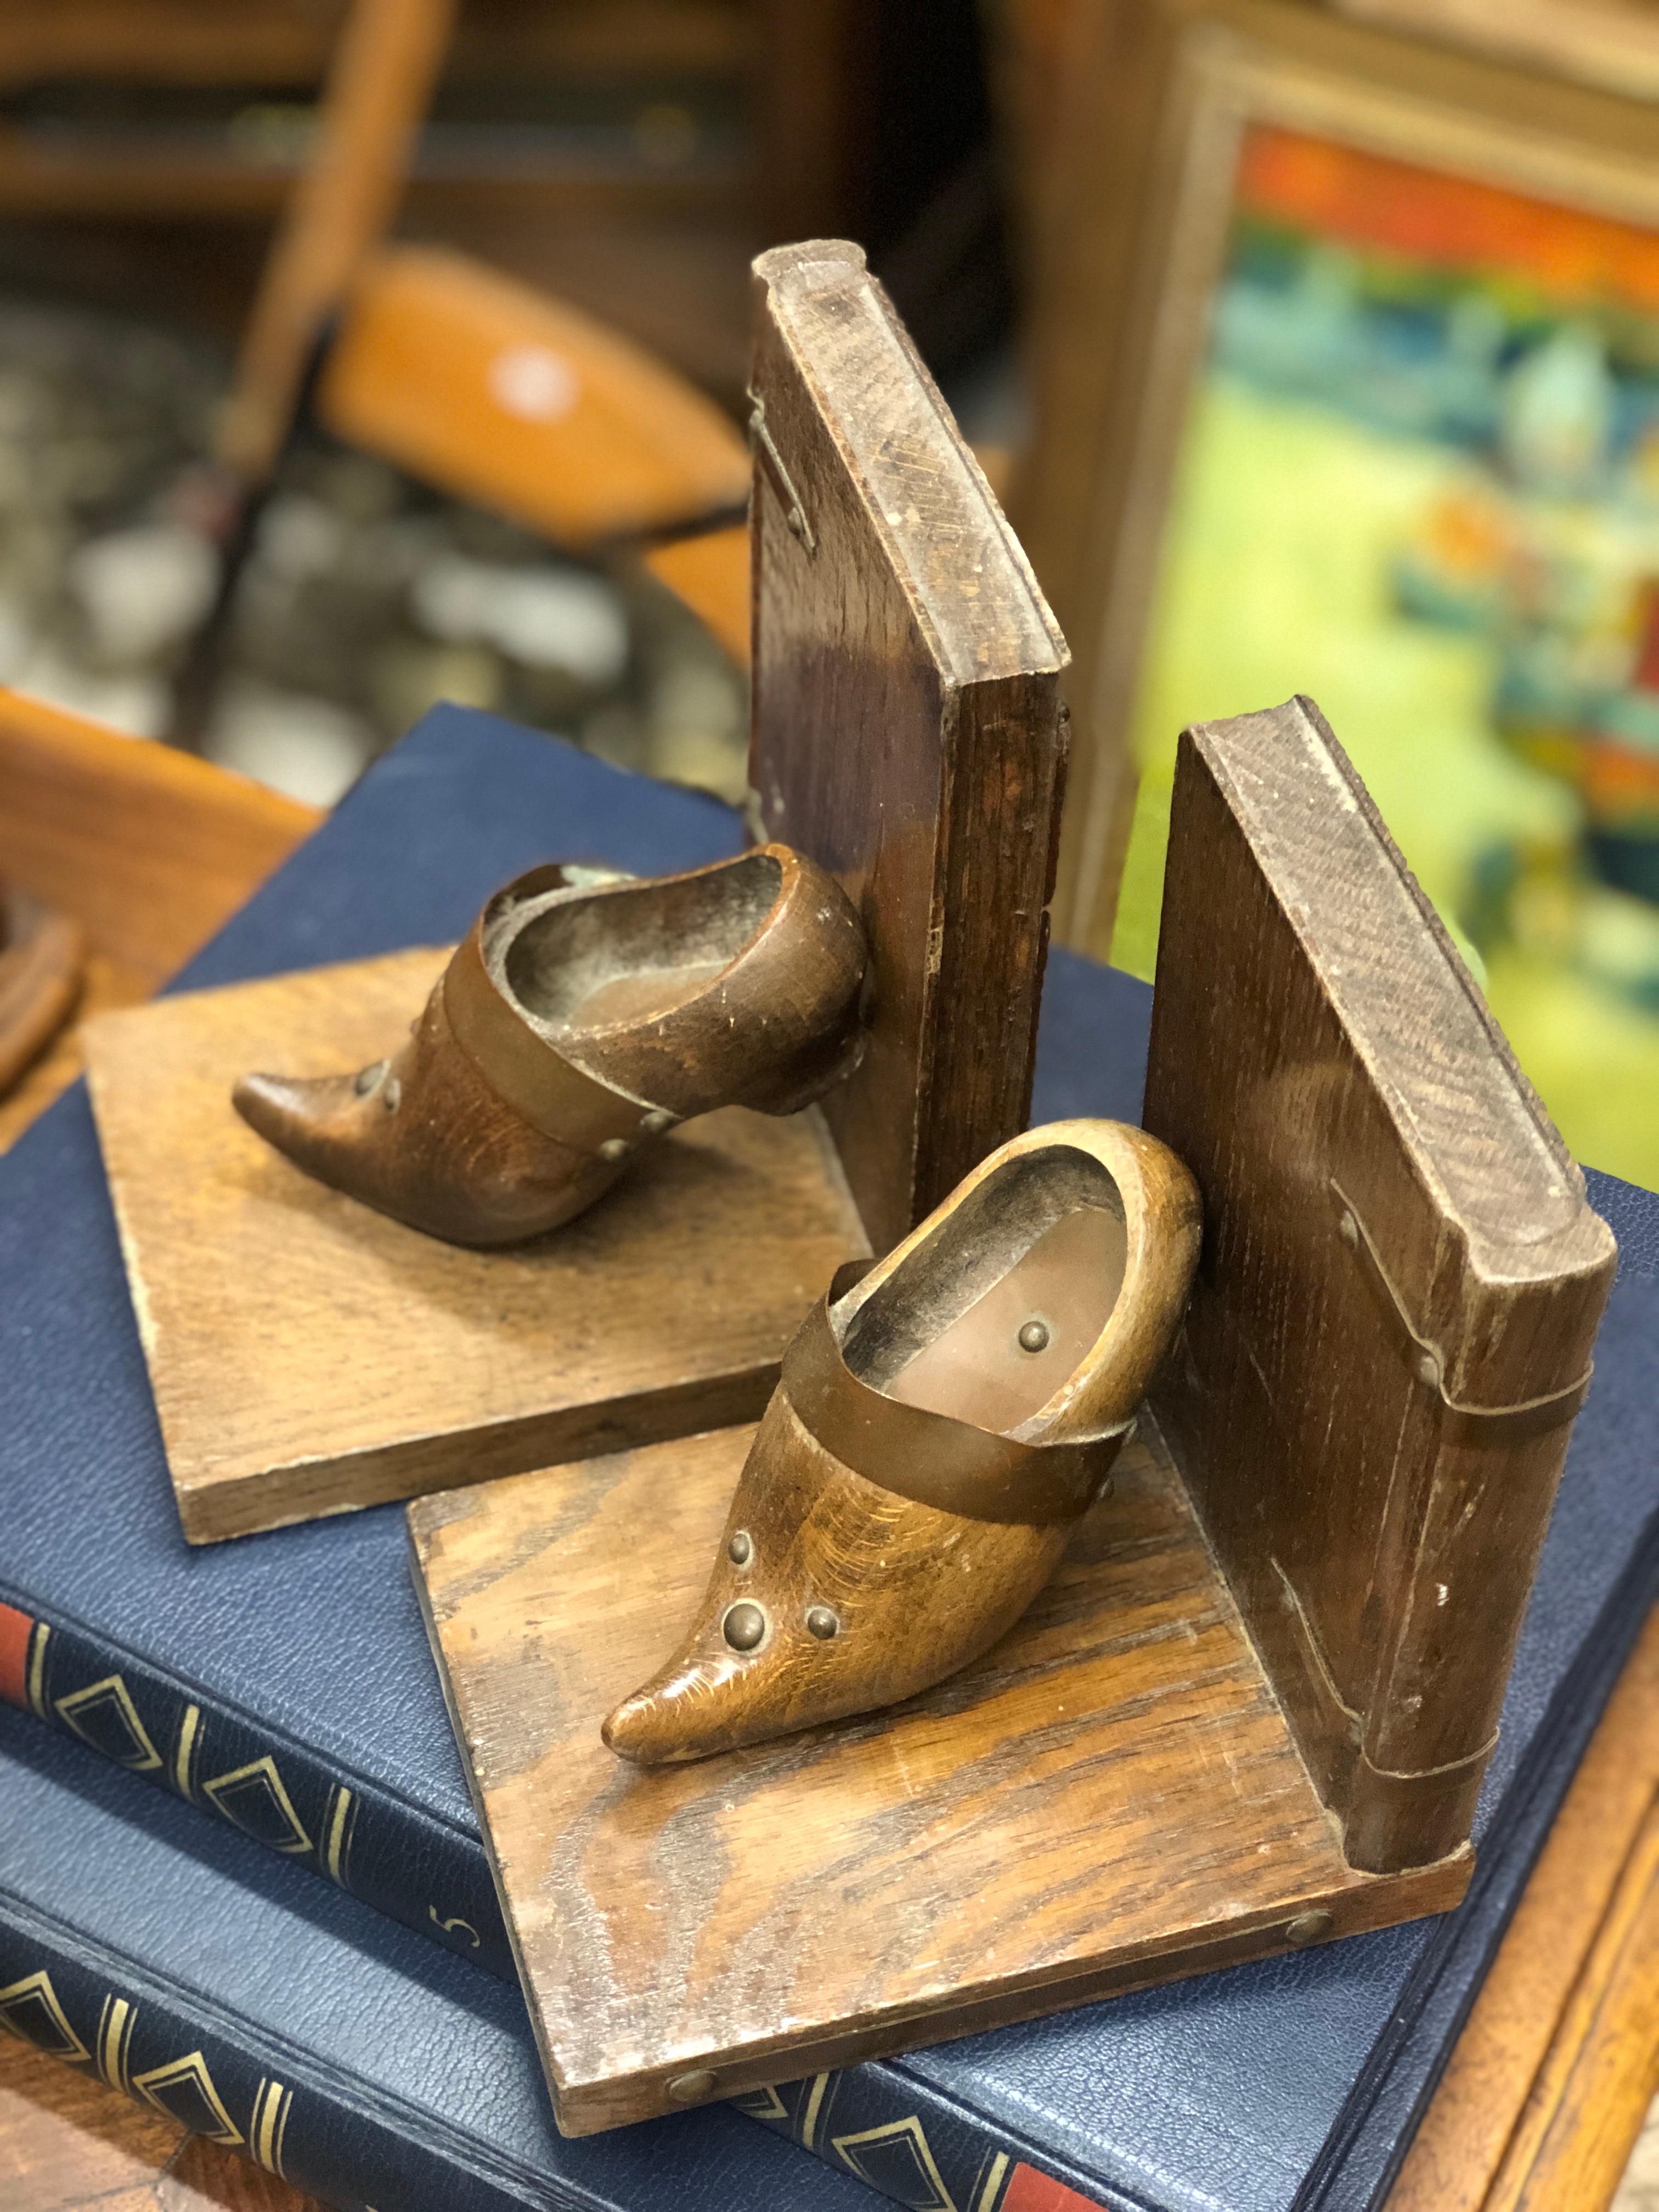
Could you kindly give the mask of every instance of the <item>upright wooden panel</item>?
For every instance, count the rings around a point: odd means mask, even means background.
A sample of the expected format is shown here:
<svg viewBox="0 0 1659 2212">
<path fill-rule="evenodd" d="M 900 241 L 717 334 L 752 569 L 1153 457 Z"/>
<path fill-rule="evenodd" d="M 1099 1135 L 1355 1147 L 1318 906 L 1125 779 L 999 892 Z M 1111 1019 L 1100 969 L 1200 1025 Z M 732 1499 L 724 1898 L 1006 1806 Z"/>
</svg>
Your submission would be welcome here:
<svg viewBox="0 0 1659 2212">
<path fill-rule="evenodd" d="M 764 836 L 793 844 L 837 873 L 860 910 L 872 943 L 872 1028 L 861 1066 L 824 1109 L 873 1245 L 886 1249 L 1026 1118 L 1054 870 L 1065 751 L 1059 688 L 1066 647 L 1008 524 L 858 246 L 831 240 L 775 249 L 756 261 L 753 728 L 750 775 Z"/>
<path fill-rule="evenodd" d="M 1310 701 L 1184 732 L 1175 792 L 1144 1121 L 1194 1169 L 1204 1197 L 1206 1243 L 1183 1338 L 1154 1397 L 1179 1463 L 1355 1864 L 1385 1869 L 1438 1859 L 1467 1837 L 1522 1615 L 1616 1258 L 1612 1233 L 1587 1205 L 1583 1181 L 1350 765 Z"/>
<path fill-rule="evenodd" d="M 894 1710 L 686 1765 L 641 1770 L 612 1755 L 599 1736 L 601 1718 L 669 1655 L 695 1610 L 752 1430 L 728 1430 L 422 1500 L 410 1512 L 420 1584 L 562 2130 L 574 2135 L 1452 1905 L 1463 1894 L 1470 1854 L 1402 1875 L 1368 1876 L 1348 1866 L 1152 1424 L 1118 1462 L 1115 1493 L 1080 1521 L 1055 1577 L 1009 1634 L 969 1668 Z"/>
</svg>

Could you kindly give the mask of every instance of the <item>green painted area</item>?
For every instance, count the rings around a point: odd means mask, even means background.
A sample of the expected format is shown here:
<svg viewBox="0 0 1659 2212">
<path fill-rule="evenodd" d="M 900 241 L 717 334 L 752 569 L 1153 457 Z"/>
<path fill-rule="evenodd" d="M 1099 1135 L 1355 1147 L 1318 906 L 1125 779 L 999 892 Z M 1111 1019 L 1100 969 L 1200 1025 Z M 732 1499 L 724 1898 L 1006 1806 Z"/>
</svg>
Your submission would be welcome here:
<svg viewBox="0 0 1659 2212">
<path fill-rule="evenodd" d="M 1577 803 L 1568 789 L 1511 757 L 1492 731 L 1486 709 L 1493 677 L 1492 648 L 1480 639 L 1437 629 L 1398 613 L 1389 589 L 1389 562 L 1431 499 L 1467 465 L 1448 447 L 1382 434 L 1309 402 L 1273 398 L 1212 373 L 1194 403 L 1164 555 L 1162 578 L 1133 733 L 1142 777 L 1111 959 L 1146 978 L 1153 972 L 1176 738 L 1184 725 L 1272 704 L 1299 691 L 1316 698 L 1356 764 L 1409 864 L 1459 939 L 1477 855 L 1492 845 L 1565 853 L 1577 830 Z M 1488 981 L 1492 1007 L 1576 1154 L 1591 1164 L 1648 1184 L 1659 1184 L 1659 1020 L 1548 954 L 1505 949 Z"/>
</svg>

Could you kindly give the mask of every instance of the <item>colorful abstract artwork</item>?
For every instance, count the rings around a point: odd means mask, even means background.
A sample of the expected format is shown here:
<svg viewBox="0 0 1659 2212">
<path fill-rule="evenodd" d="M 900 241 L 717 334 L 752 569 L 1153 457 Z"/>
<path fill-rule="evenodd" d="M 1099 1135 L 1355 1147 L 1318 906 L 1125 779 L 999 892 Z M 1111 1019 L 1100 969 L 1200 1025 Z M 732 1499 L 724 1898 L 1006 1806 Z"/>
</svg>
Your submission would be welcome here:
<svg viewBox="0 0 1659 2212">
<path fill-rule="evenodd" d="M 1134 720 L 1141 786 L 1113 958 L 1145 975 L 1152 965 L 1175 735 L 1185 723 L 1311 692 L 1352 753 L 1413 868 L 1476 965 L 1519 1055 L 1580 1158 L 1648 1183 L 1659 1181 L 1659 235 L 1613 218 L 1260 125 L 1243 144 L 1224 271 L 1212 298 L 1208 349 L 1189 412 Z"/>
</svg>

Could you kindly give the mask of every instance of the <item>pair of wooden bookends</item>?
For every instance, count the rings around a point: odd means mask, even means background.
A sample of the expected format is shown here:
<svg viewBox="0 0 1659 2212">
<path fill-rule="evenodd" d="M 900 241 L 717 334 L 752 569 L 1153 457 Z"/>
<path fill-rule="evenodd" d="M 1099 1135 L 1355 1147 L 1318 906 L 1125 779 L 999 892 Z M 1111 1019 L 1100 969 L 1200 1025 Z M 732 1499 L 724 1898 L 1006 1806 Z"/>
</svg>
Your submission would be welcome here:
<svg viewBox="0 0 1659 2212">
<path fill-rule="evenodd" d="M 1186 733 L 1178 769 L 1145 1112 L 1146 1135 L 1081 1122 L 1025 1135 L 1062 761 L 1060 639 L 1000 516 L 856 249 L 820 242 L 757 264 L 754 781 L 767 847 L 720 878 L 741 891 L 704 930 L 689 995 L 662 997 L 671 960 L 610 961 L 595 913 L 649 915 L 659 888 L 537 880 L 486 911 L 468 948 L 282 978 L 110 1018 L 92 1039 L 93 1088 L 186 1532 L 205 1539 L 411 1492 L 416 1569 L 563 2129 L 580 2134 L 892 2050 L 1453 1905 L 1468 1881 L 1473 1808 L 1614 1254 L 1573 1168 L 1317 710 L 1304 701 Z M 304 1176 L 228 1111 L 231 1081 L 258 1065 L 319 1077 L 361 1065 L 309 1118 L 381 1135 L 433 1082 L 431 1036 L 383 1056 L 438 975 L 437 1012 L 488 1055 L 510 994 L 539 1024 L 514 1062 L 520 1158 L 580 1127 L 558 1206 L 628 1171 L 556 1235 L 486 1254 L 441 1243 Z M 706 1103 L 595 1054 L 596 1010 L 660 1036 L 763 932 L 794 867 L 833 945 L 757 1103 L 830 1079 L 817 1107 L 780 1120 L 722 1105 L 663 1140 L 644 1119 Z M 586 1073 L 550 1133 L 527 1116 L 550 1036 Z M 290 1139 L 318 1094 L 267 1092 L 253 1112 Z M 763 1742 L 721 1686 L 759 1682 Z M 258 1316 L 239 1311 L 236 1281 L 258 1276 Z M 694 1239 L 702 1292 L 676 1288 Z"/>
</svg>

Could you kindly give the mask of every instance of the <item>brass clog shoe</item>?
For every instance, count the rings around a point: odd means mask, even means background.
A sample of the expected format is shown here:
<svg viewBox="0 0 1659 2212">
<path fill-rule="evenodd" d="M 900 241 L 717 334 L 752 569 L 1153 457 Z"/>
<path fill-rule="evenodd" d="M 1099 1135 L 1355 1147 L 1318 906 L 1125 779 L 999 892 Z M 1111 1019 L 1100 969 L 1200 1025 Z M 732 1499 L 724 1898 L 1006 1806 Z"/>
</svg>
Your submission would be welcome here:
<svg viewBox="0 0 1659 2212">
<path fill-rule="evenodd" d="M 237 1082 L 233 1103 L 251 1126 L 310 1175 L 414 1227 L 455 1243 L 489 1248 L 531 1238 L 570 1219 L 605 1191 L 640 1149 L 682 1121 L 732 1103 L 784 1115 L 807 1103 L 839 1075 L 854 1050 L 866 945 L 857 915 L 835 879 L 786 846 L 770 845 L 680 876 L 571 882 L 561 867 L 535 869 L 495 894 L 454 955 L 400 1051 L 356 1074 L 301 1081 L 252 1074 Z"/>
<path fill-rule="evenodd" d="M 1194 1180 L 1173 1152 L 1135 1127 L 1079 1119 L 1031 1130 L 992 1153 L 924 1223 L 843 1295 L 820 1303 L 794 1340 L 738 1485 L 712 1579 L 681 1650 L 604 1723 L 604 1740 L 617 1753 L 645 1765 L 702 1757 L 893 1703 L 940 1680 L 984 1651 L 1018 1619 L 1055 1566 L 1074 1522 L 1100 1494 L 1141 1400 L 1181 1322 L 1199 1251 L 1200 1201 Z"/>
</svg>

